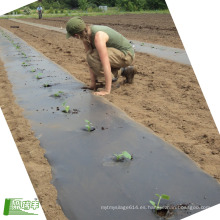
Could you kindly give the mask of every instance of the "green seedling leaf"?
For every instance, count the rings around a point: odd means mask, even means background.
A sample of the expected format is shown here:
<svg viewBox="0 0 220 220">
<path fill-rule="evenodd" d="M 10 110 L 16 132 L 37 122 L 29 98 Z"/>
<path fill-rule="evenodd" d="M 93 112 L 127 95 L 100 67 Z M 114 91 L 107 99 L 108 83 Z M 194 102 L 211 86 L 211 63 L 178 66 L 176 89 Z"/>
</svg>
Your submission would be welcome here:
<svg viewBox="0 0 220 220">
<path fill-rule="evenodd" d="M 27 57 L 25 53 L 23 51 L 22 54 L 25 58 Z"/>
<path fill-rule="evenodd" d="M 154 206 L 155 209 L 156 207 L 156 206 L 155 202 L 150 200 L 149 202 Z"/>
<path fill-rule="evenodd" d="M 70 106 L 65 106 L 65 110 L 67 114 L 68 113 L 70 108 Z"/>
<path fill-rule="evenodd" d="M 132 159 L 132 157 L 127 151 L 123 151 L 122 154 L 124 157 L 130 160 Z"/>
<path fill-rule="evenodd" d="M 130 159 L 131 161 L 132 157 L 127 151 L 124 151 L 120 154 L 114 154 L 114 155 L 116 158 L 116 160 L 121 160 L 125 158 Z"/>
<path fill-rule="evenodd" d="M 27 65 L 24 61 L 22 64 L 22 66 L 28 66 L 28 63 Z"/>
<path fill-rule="evenodd" d="M 170 198 L 171 197 L 165 194 L 162 194 L 161 197 L 163 199 L 169 200 Z"/>
<path fill-rule="evenodd" d="M 144 43 L 141 43 L 140 46 L 144 46 Z"/>
<path fill-rule="evenodd" d="M 88 120 L 86 120 L 84 121 L 88 124 L 86 125 L 85 126 L 89 132 L 92 130 L 92 123 Z"/>
<path fill-rule="evenodd" d="M 116 158 L 116 160 L 121 160 L 123 155 L 124 154 L 114 154 L 114 155 Z"/>
<path fill-rule="evenodd" d="M 66 100 L 62 105 L 64 108 L 66 113 L 68 113 L 70 108 L 70 106 L 66 105 Z"/>
<path fill-rule="evenodd" d="M 84 126 L 86 127 L 88 131 L 91 131 L 91 126 L 87 125 Z"/>
<path fill-rule="evenodd" d="M 31 72 L 36 72 L 36 69 L 32 68 Z"/>
<path fill-rule="evenodd" d="M 169 200 L 170 198 L 171 197 L 165 194 L 160 194 L 162 195 L 156 194 L 154 194 L 158 197 L 159 197 L 157 204 L 156 206 L 156 203 L 150 200 L 149 202 L 155 207 L 155 211 L 162 209 L 163 208 L 159 206 L 161 199 L 164 199 Z"/>
<path fill-rule="evenodd" d="M 58 92 L 54 94 L 54 96 L 59 97 L 61 93 L 62 95 L 63 92 L 62 91 L 58 91 Z"/>
<path fill-rule="evenodd" d="M 35 76 L 37 79 L 41 79 L 42 73 L 39 73 Z"/>
</svg>

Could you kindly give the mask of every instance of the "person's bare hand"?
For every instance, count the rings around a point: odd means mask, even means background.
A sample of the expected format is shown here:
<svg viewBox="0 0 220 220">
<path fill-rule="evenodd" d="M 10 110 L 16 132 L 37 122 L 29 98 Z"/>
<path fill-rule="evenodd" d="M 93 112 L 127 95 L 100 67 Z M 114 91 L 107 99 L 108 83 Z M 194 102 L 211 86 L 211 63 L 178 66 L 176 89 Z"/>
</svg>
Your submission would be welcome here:
<svg viewBox="0 0 220 220">
<path fill-rule="evenodd" d="M 98 96 L 103 96 L 111 93 L 109 92 L 108 92 L 104 90 L 103 91 L 95 92 L 93 93 Z"/>
</svg>

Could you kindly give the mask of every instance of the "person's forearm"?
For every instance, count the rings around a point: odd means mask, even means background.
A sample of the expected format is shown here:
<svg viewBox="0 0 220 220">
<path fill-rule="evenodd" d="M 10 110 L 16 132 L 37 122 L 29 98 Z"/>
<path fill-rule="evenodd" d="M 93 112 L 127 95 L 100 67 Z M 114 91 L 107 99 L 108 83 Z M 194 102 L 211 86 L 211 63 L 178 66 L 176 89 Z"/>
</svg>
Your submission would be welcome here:
<svg viewBox="0 0 220 220">
<path fill-rule="evenodd" d="M 105 83 L 105 89 L 109 94 L 111 92 L 112 78 L 111 72 L 111 68 L 107 67 L 105 68 L 104 69 Z"/>
</svg>

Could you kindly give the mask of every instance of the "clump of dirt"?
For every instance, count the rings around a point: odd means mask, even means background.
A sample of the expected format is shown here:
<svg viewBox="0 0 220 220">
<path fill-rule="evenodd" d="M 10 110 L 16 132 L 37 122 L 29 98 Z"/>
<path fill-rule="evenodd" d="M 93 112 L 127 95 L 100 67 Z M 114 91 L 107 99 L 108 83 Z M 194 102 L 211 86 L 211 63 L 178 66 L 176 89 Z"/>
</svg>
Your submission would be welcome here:
<svg viewBox="0 0 220 220">
<path fill-rule="evenodd" d="M 163 208 L 161 209 L 156 211 L 155 214 L 159 216 L 159 217 L 163 217 L 165 219 L 172 217 L 174 214 L 174 213 L 173 209 L 169 208 Z"/>
<path fill-rule="evenodd" d="M 174 214 L 180 213 L 178 214 L 185 212 L 187 212 L 187 214 L 191 214 L 189 212 L 190 208 L 189 208 L 191 204 L 190 203 L 188 204 L 171 205 L 170 205 L 162 207 L 162 208 L 156 211 L 157 210 L 153 210 L 153 211 L 155 215 L 164 219 L 168 219 L 173 217 L 174 216 L 176 215 Z"/>
</svg>

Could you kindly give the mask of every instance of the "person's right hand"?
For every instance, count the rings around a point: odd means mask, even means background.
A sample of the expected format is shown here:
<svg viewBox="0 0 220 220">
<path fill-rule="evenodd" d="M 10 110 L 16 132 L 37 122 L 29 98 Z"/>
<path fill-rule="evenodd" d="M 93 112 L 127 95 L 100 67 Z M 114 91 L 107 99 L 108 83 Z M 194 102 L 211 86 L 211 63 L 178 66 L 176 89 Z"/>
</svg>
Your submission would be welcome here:
<svg viewBox="0 0 220 220">
<path fill-rule="evenodd" d="M 101 96 L 107 95 L 111 93 L 110 92 L 103 90 L 102 91 L 96 92 L 94 92 L 94 95 Z"/>
</svg>

